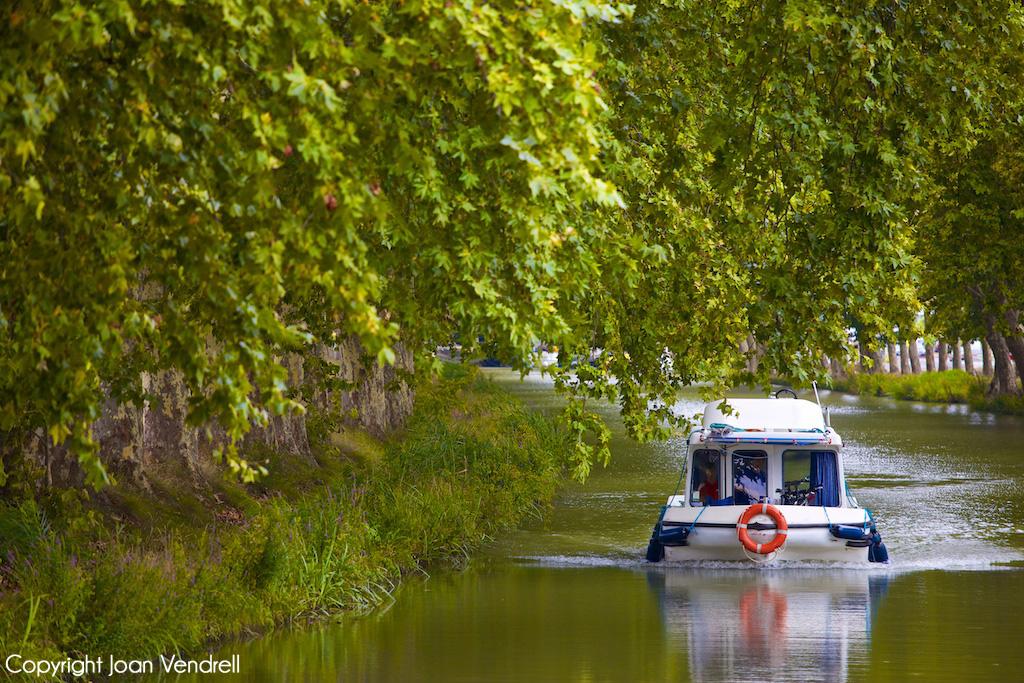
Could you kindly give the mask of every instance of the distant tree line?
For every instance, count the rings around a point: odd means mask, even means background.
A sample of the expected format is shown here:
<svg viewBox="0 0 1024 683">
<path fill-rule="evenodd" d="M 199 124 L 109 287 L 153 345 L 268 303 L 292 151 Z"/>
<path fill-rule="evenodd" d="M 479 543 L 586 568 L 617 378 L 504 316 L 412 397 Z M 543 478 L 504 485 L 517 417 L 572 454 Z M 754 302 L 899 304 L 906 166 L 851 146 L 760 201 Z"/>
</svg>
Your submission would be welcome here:
<svg viewBox="0 0 1024 683">
<path fill-rule="evenodd" d="M 1020 376 L 1014 358 L 1005 353 L 1005 336 L 1003 357 L 996 356 L 988 339 L 947 341 L 943 340 L 930 341 L 926 338 L 898 336 L 893 340 L 886 340 L 881 348 L 876 347 L 877 341 L 866 344 L 858 344 L 859 353 L 855 359 L 824 358 L 823 361 L 832 377 L 843 378 L 851 371 L 872 374 L 908 375 L 949 370 L 961 370 L 973 375 L 992 378 L 989 394 L 1019 393 L 1019 388 L 1011 382 Z M 1002 378 L 1004 372 L 1011 376 L 1004 385 Z"/>
</svg>

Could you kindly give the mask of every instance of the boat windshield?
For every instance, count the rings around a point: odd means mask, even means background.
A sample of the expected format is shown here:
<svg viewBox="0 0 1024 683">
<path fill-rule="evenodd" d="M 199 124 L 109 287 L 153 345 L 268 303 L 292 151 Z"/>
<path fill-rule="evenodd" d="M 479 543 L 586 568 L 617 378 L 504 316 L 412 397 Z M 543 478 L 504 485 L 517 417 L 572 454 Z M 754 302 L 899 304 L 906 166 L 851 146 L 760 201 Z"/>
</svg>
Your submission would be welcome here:
<svg viewBox="0 0 1024 683">
<path fill-rule="evenodd" d="M 782 505 L 810 505 L 839 506 L 839 485 L 835 452 L 824 451 L 787 450 L 782 454 L 783 482 Z"/>
<path fill-rule="evenodd" d="M 733 479 L 733 493 L 735 504 L 744 505 L 767 500 L 767 454 L 762 451 L 735 451 L 732 455 Z"/>
<path fill-rule="evenodd" d="M 690 499 L 691 505 L 710 505 L 721 498 L 721 479 L 720 475 L 721 461 L 721 453 L 716 450 L 702 449 L 694 452 L 691 481 L 691 490 Z"/>
</svg>

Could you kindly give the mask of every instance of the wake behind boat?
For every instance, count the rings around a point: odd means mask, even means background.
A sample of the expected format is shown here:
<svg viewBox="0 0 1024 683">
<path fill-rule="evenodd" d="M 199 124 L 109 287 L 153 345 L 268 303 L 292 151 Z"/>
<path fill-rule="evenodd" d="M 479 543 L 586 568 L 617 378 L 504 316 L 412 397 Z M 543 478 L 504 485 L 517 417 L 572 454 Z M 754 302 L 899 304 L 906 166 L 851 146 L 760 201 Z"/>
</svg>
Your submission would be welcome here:
<svg viewBox="0 0 1024 683">
<path fill-rule="evenodd" d="M 668 499 L 654 528 L 646 555 L 649 561 L 706 560 L 806 560 L 847 562 L 888 562 L 888 554 L 869 511 L 859 505 L 846 484 L 842 455 L 842 439 L 831 427 L 819 404 L 796 398 L 796 393 L 784 388 L 771 399 L 728 399 L 726 409 L 721 401 L 706 404 L 701 427 L 689 436 L 679 484 L 686 483 Z M 778 398 L 786 391 L 792 398 Z"/>
</svg>

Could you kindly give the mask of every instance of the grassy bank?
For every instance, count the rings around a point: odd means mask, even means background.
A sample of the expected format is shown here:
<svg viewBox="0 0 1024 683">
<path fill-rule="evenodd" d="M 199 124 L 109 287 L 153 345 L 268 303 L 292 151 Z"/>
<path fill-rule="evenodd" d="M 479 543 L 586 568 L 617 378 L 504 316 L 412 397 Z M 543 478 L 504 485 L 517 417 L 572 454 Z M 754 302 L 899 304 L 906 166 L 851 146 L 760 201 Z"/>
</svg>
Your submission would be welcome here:
<svg viewBox="0 0 1024 683">
<path fill-rule="evenodd" d="M 1024 414 L 1024 400 L 1018 397 L 989 397 L 985 395 L 990 379 L 973 375 L 961 370 L 946 370 L 948 371 L 922 373 L 913 375 L 865 374 L 852 374 L 848 378 L 833 380 L 833 390 L 849 393 L 890 397 L 905 400 L 944 403 L 964 403 L 978 409 L 1000 412 Z"/>
<path fill-rule="evenodd" d="M 3 503 L 0 514 L 0 653 L 18 652 L 27 658 L 108 655 L 150 657 L 171 651 L 192 652 L 214 639 L 261 631 L 282 623 L 371 607 L 387 597 L 404 576 L 433 563 L 463 562 L 472 548 L 545 506 L 554 494 L 568 448 L 565 434 L 548 420 L 526 411 L 513 397 L 470 372 L 457 369 L 446 378 L 418 388 L 415 413 L 406 431 L 392 442 L 379 443 L 360 433 L 337 433 L 328 419 L 310 420 L 311 439 L 317 442 L 315 464 L 281 456 L 273 458 L 270 476 L 257 485 L 245 487 L 225 481 L 210 505 L 198 500 L 172 496 L 156 501 L 125 491 L 108 491 L 109 503 L 101 508 L 72 491 Z"/>
</svg>

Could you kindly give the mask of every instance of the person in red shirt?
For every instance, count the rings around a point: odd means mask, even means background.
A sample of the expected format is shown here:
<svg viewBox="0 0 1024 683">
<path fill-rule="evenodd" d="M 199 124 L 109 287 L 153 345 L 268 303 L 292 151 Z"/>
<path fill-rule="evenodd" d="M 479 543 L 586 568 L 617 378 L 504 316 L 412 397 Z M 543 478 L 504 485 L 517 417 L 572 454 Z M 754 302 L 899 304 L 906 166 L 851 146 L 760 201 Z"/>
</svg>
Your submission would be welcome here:
<svg viewBox="0 0 1024 683">
<path fill-rule="evenodd" d="M 711 469 L 704 470 L 705 479 L 698 489 L 700 498 L 704 505 L 709 505 L 719 498 L 719 488 L 716 473 Z"/>
</svg>

